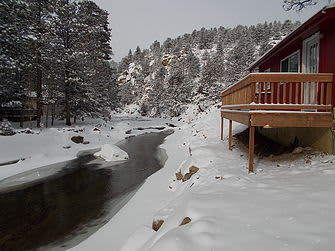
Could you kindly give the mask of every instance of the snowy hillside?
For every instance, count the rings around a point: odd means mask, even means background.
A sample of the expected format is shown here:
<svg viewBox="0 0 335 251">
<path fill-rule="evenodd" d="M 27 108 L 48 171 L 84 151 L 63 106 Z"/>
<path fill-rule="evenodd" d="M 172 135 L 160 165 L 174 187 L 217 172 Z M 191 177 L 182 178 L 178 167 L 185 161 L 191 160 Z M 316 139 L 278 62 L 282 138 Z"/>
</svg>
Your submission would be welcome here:
<svg viewBox="0 0 335 251">
<path fill-rule="evenodd" d="M 278 22 L 259 24 L 255 26 L 238 26 L 232 29 L 223 27 L 208 29 L 203 28 L 199 31 L 194 30 L 192 34 L 185 34 L 175 39 L 169 38 L 161 44 L 156 40 L 149 49 L 141 50 L 138 46 L 133 54 L 130 49 L 128 56 L 122 59 L 118 67 L 119 75 L 119 94 L 122 105 L 137 104 L 140 108 L 140 113 L 144 115 L 153 116 L 175 117 L 181 115 L 189 104 L 209 106 L 217 102 L 223 89 L 245 76 L 247 67 L 258 57 L 274 46 L 299 25 L 288 20 L 283 23 Z"/>
</svg>

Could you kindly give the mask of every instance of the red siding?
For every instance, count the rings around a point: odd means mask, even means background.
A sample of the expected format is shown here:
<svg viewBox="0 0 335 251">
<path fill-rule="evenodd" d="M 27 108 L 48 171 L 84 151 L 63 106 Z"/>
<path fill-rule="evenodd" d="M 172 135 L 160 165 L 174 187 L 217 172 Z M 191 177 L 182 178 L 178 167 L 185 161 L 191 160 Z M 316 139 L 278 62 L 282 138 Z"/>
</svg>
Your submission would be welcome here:
<svg viewBox="0 0 335 251">
<path fill-rule="evenodd" d="M 270 68 L 270 71 L 273 72 L 280 72 L 280 61 L 291 54 L 297 51 L 298 50 L 300 50 L 300 62 L 301 64 L 301 59 L 302 41 L 300 40 L 284 50 L 281 51 L 274 56 L 265 61 L 262 65 L 261 63 L 259 67 L 260 72 L 264 72 L 266 70 Z M 301 70 L 301 66 L 300 64 L 300 68 Z"/>
<path fill-rule="evenodd" d="M 327 9 L 327 16 L 321 21 L 317 23 L 312 24 L 299 34 L 296 35 L 297 39 L 292 43 L 288 45 L 279 47 L 280 49 L 264 60 L 258 65 L 260 72 L 263 72 L 270 68 L 270 72 L 280 72 L 280 61 L 294 52 L 300 49 L 300 72 L 301 70 L 302 58 L 302 54 L 303 40 L 309 37 L 320 30 L 320 40 L 319 63 L 319 73 L 335 73 L 335 8 Z M 334 78 L 333 88 L 334 86 L 332 97 L 332 105 L 335 106 L 335 80 Z M 282 94 L 282 89 L 280 92 L 280 97 Z M 294 91 L 296 86 L 293 86 Z"/>
<path fill-rule="evenodd" d="M 321 73 L 334 73 L 335 75 L 335 26 L 334 19 L 333 19 L 321 28 L 320 49 L 319 71 Z M 332 105 L 335 106 L 335 89 L 334 89 L 333 89 L 332 101 Z M 335 88 L 335 80 L 334 78 L 333 87 L 333 88 Z"/>
</svg>

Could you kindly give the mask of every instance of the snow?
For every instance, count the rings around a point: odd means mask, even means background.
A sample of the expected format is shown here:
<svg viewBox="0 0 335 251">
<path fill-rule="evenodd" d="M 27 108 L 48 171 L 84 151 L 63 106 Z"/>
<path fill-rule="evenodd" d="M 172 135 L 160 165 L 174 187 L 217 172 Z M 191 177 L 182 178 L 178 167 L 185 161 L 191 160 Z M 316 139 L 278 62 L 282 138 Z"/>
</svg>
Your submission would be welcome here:
<svg viewBox="0 0 335 251">
<path fill-rule="evenodd" d="M 124 161 L 129 159 L 128 153 L 124 151 L 115 145 L 105 144 L 101 147 L 101 149 L 100 151 L 95 153 L 94 156 L 100 157 L 109 162 L 112 161 Z"/>
<path fill-rule="evenodd" d="M 112 145 L 122 140 L 127 136 L 140 134 L 156 130 L 149 127 L 156 126 L 164 126 L 167 128 L 169 127 L 164 124 L 172 121 L 163 119 L 144 119 L 138 116 L 123 113 L 112 115 L 112 120 L 108 122 L 101 120 L 89 120 L 78 122 L 76 126 L 70 127 L 63 127 L 65 122 L 61 121 L 53 128 L 30 129 L 28 128 L 23 130 L 17 129 L 18 133 L 12 136 L 0 136 L 0 183 L 6 178 L 30 170 L 40 167 L 69 160 L 76 158 L 79 152 L 94 149 L 99 150 L 103 145 L 108 144 Z M 71 136 L 84 136 L 84 141 L 88 141 L 90 144 L 77 144 L 71 141 Z M 134 129 L 135 127 L 150 128 L 147 130 L 141 131 L 133 130 L 130 135 L 126 134 L 126 131 Z M 18 163 L 7 165 L 1 165 L 14 160 L 18 160 Z M 135 107 L 132 107 L 132 112 L 135 112 Z M 29 130 L 33 133 L 24 133 Z M 115 146 L 111 147 L 116 150 Z"/>
<path fill-rule="evenodd" d="M 163 251 L 243 250 L 286 250 L 332 250 L 335 244 L 334 235 L 335 200 L 333 199 L 335 191 L 335 156 L 323 154 L 311 153 L 288 154 L 279 159 L 271 157 L 259 159 L 255 158 L 255 174 L 248 174 L 247 150 L 240 146 L 235 146 L 232 151 L 228 150 L 227 138 L 220 140 L 220 108 L 213 107 L 205 112 L 199 114 L 197 106 L 191 106 L 185 114 L 171 123 L 181 125 L 175 128 L 175 133 L 169 136 L 161 147 L 166 149 L 168 158 L 163 168 L 149 177 L 132 198 L 109 222 L 87 239 L 71 250 L 79 250 Z M 33 155 L 35 163 L 45 161 L 45 155 L 50 151 L 54 153 L 70 151 L 74 153 L 80 148 L 113 144 L 125 136 L 124 131 L 133 128 L 164 124 L 166 121 L 141 118 L 124 114 L 109 124 L 100 127 L 100 132 L 92 132 L 93 126 L 82 125 L 85 129 L 81 134 L 91 142 L 91 146 L 70 144 L 71 148 L 66 150 L 61 147 L 64 143 L 69 143 L 70 132 L 54 129 L 41 130 L 40 134 L 28 135 L 23 134 L 0 138 L 6 140 L 5 144 L 1 144 L 2 151 L 5 145 L 18 153 L 12 153 L 7 149 L 5 154 L 0 150 L 1 160 L 9 154 L 13 158 Z M 193 164 L 200 169 L 185 182 L 176 179 L 175 173 L 180 171 L 184 175 Z M 165 220 L 156 233 L 151 227 L 153 220 Z M 233 134 L 243 131 L 247 127 L 233 122 Z M 22 142 L 27 146 L 34 145 L 42 153 L 37 159 L 36 149 L 23 149 Z M 179 225 L 186 216 L 192 221 L 185 225 Z M 224 134 L 228 136 L 228 123 L 225 123 Z M 54 140 L 55 146 L 45 144 Z M 9 167 L 18 168 L 19 163 Z M 111 123 L 114 129 L 108 130 Z M 47 138 L 42 140 L 42 134 Z M 26 159 L 21 164 L 30 160 Z"/>
<path fill-rule="evenodd" d="M 220 117 L 218 108 L 213 108 L 206 113 L 197 114 L 195 107 L 189 109 L 182 119 L 183 125 L 167 138 L 162 147 L 165 148 L 169 157 L 163 169 L 150 176 L 126 206 L 96 233 L 77 246 L 72 250 L 110 250 L 137 251 L 141 250 L 162 251 L 169 250 L 180 251 L 228 250 L 332 250 L 335 243 L 333 237 L 335 226 L 333 219 L 335 215 L 335 202 L 332 198 L 335 191 L 335 171 L 333 162 L 335 158 L 331 155 L 312 155 L 309 162 L 303 155 L 294 158 L 290 154 L 281 160 L 274 160 L 270 158 L 256 159 L 255 174 L 247 174 L 247 151 L 235 147 L 229 152 L 226 139 L 221 142 L 219 132 Z M 186 181 L 176 180 L 175 173 L 181 171 L 184 175 L 192 164 L 199 167 L 199 171 Z M 165 221 L 157 232 L 151 229 L 152 221 L 161 219 Z M 234 133 L 244 130 L 245 126 L 234 123 Z M 183 226 L 179 226 L 185 216 L 191 218 L 191 222 Z M 228 131 L 226 122 L 225 135 Z"/>
</svg>

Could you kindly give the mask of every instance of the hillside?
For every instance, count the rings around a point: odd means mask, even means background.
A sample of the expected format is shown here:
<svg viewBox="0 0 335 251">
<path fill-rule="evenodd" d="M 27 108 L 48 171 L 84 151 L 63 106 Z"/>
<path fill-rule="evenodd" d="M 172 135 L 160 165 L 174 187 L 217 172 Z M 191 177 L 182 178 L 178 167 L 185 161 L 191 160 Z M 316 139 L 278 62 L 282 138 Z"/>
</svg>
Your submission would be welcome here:
<svg viewBox="0 0 335 251">
<path fill-rule="evenodd" d="M 186 108 L 187 104 L 198 104 L 201 110 L 218 101 L 219 95 L 222 90 L 247 74 L 246 68 L 257 58 L 262 55 L 285 37 L 301 23 L 288 20 L 283 23 L 277 21 L 249 26 L 240 25 L 233 28 L 227 28 L 223 27 L 207 29 L 195 30 L 190 34 L 185 34 L 174 39 L 168 38 L 161 44 L 157 41 L 153 42 L 149 49 L 141 50 L 138 46 L 133 53 L 130 49 L 128 55 L 122 59 L 118 66 L 119 97 L 122 105 L 137 105 L 139 112 L 143 115 L 152 116 L 175 117 L 180 115 Z"/>
</svg>

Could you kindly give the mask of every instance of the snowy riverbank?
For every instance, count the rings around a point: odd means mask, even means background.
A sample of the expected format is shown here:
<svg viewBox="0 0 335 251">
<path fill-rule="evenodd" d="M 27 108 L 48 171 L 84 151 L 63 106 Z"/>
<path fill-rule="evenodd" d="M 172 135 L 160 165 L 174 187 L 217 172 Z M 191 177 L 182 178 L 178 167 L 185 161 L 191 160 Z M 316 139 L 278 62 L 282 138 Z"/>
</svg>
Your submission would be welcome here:
<svg viewBox="0 0 335 251">
<path fill-rule="evenodd" d="M 185 123 L 172 135 L 168 137 L 162 147 L 166 149 L 169 157 L 164 168 L 151 176 L 130 201 L 112 220 L 85 241 L 72 250 L 120 250 L 124 251 L 147 250 L 201 251 L 208 250 L 331 250 L 335 243 L 333 238 L 335 223 L 331 220 L 335 215 L 335 202 L 332 198 L 335 191 L 335 170 L 334 166 L 335 156 L 329 155 L 321 156 L 317 155 L 309 156 L 311 161 L 306 161 L 303 155 L 294 160 L 286 159 L 275 161 L 268 159 L 256 160 L 256 174 L 247 174 L 247 154 L 237 147 L 232 152 L 227 150 L 227 141 L 219 141 L 219 110 L 213 107 L 210 112 L 198 114 L 197 120 L 192 112 L 185 116 Z M 180 170 L 184 174 L 192 164 L 199 167 L 199 171 L 188 180 L 184 182 L 176 180 L 175 173 Z M 163 226 L 156 232 L 151 227 L 153 220 L 164 220 Z M 192 221 L 184 226 L 179 226 L 185 217 L 189 217 Z M 234 124 L 234 133 L 244 130 L 243 126 Z"/>
<path fill-rule="evenodd" d="M 21 160 L 17 163 L 8 165 L 0 165 L 0 181 L 10 176 L 36 168 L 73 159 L 77 157 L 78 152 L 93 149 L 97 149 L 106 144 L 114 144 L 128 136 L 140 134 L 153 131 L 160 131 L 156 127 L 172 128 L 165 124 L 171 121 L 160 119 L 148 119 L 137 116 L 119 115 L 115 115 L 111 121 L 106 122 L 102 120 L 89 120 L 77 123 L 74 127 L 65 127 L 61 121 L 55 128 L 49 128 L 22 130 L 16 129 L 23 132 L 12 136 L 0 136 L 0 163 L 4 163 L 16 160 Z M 70 139 L 74 136 L 82 136 L 85 144 L 80 143 L 76 144 Z"/>
</svg>

